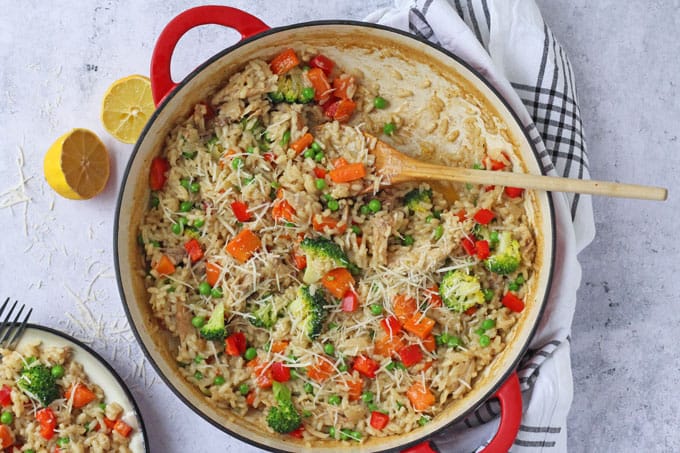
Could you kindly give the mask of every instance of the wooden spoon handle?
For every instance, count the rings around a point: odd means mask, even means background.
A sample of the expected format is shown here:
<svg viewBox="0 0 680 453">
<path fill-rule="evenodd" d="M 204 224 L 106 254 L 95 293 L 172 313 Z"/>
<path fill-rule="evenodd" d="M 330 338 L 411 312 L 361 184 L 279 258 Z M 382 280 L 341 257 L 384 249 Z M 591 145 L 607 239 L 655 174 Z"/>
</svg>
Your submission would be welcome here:
<svg viewBox="0 0 680 453">
<path fill-rule="evenodd" d="M 571 192 L 615 197 L 662 201 L 667 199 L 667 189 L 659 187 L 617 183 L 605 181 L 587 180 L 498 171 L 490 171 L 440 166 L 420 162 L 416 165 L 404 165 L 400 170 L 399 175 L 400 179 L 441 180 L 448 180 L 456 182 L 506 186 L 542 190 L 562 192 Z"/>
</svg>

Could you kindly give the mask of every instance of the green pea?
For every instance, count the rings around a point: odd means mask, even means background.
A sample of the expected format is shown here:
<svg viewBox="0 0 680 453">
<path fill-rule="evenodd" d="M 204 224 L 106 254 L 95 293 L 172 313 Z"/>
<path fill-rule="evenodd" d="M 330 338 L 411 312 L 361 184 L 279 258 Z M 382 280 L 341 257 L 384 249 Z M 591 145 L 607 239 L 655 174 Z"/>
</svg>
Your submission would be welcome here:
<svg viewBox="0 0 680 453">
<path fill-rule="evenodd" d="M 378 109 L 382 109 L 386 108 L 388 104 L 387 100 L 380 96 L 376 96 L 373 101 L 374 107 Z"/>
<path fill-rule="evenodd" d="M 325 179 L 321 178 L 317 178 L 315 181 L 315 185 L 318 190 L 321 190 L 325 188 L 326 187 L 326 183 Z"/>
<path fill-rule="evenodd" d="M 376 316 L 381 315 L 383 311 L 383 307 L 381 305 L 377 304 L 371 304 L 369 307 L 372 314 Z"/>
<path fill-rule="evenodd" d="M 425 222 L 429 224 L 430 222 L 431 224 L 431 222 L 434 217 L 432 215 L 428 215 L 425 220 Z"/>
<path fill-rule="evenodd" d="M 421 416 L 418 420 L 418 424 L 421 426 L 423 426 L 429 422 L 429 418 L 425 416 Z"/>
<path fill-rule="evenodd" d="M 204 376 L 203 375 L 200 371 L 196 371 L 194 375 L 194 378 L 197 380 L 202 380 Z"/>
<path fill-rule="evenodd" d="M 313 159 L 315 155 L 314 149 L 308 148 L 303 152 L 303 157 Z"/>
<path fill-rule="evenodd" d="M 285 225 L 285 227 L 290 228 L 295 228 L 296 226 L 296 224 L 292 222 L 286 222 Z"/>
<path fill-rule="evenodd" d="M 511 282 L 510 284 L 509 282 L 508 288 L 510 291 L 514 291 L 515 292 L 519 290 L 520 286 L 520 285 L 515 282 Z"/>
<path fill-rule="evenodd" d="M 238 389 L 241 394 L 241 395 L 246 396 L 249 392 L 250 390 L 248 384 L 244 383 L 240 385 Z"/>
<path fill-rule="evenodd" d="M 341 402 L 341 397 L 337 395 L 332 395 L 328 397 L 328 403 L 332 405 L 339 405 Z"/>
<path fill-rule="evenodd" d="M 523 274 L 519 274 L 516 279 L 515 282 L 516 283 L 519 285 L 520 285 L 524 284 L 525 280 Z"/>
<path fill-rule="evenodd" d="M 309 102 L 314 99 L 315 95 L 315 91 L 314 88 L 310 87 L 304 87 L 301 93 L 302 95 L 302 102 L 305 103 Z"/>
<path fill-rule="evenodd" d="M 444 230 L 443 225 L 439 225 L 435 228 L 433 238 L 436 242 L 437 241 L 443 236 Z"/>
<path fill-rule="evenodd" d="M 352 225 L 351 227 L 351 231 L 357 236 L 361 234 L 361 228 L 357 225 Z"/>
<path fill-rule="evenodd" d="M 314 154 L 314 158 L 315 162 L 319 163 L 323 161 L 324 157 L 325 157 L 323 152 L 319 151 L 321 152 L 317 152 Z"/>
<path fill-rule="evenodd" d="M 201 282 L 199 285 L 198 290 L 200 294 L 204 296 L 208 296 L 211 292 L 212 288 L 208 282 Z"/>
<path fill-rule="evenodd" d="M 68 444 L 70 440 L 69 437 L 59 437 L 57 441 L 57 445 L 60 447 L 64 446 Z"/>
<path fill-rule="evenodd" d="M 447 346 L 453 348 L 458 347 L 462 345 L 462 342 L 460 338 L 456 336 L 453 336 L 449 337 L 446 343 Z"/>
<path fill-rule="evenodd" d="M 9 411 L 4 411 L 0 416 L 0 423 L 4 424 L 5 425 L 9 425 L 13 422 L 14 418 L 13 413 Z"/>
<path fill-rule="evenodd" d="M 272 181 L 270 184 L 272 188 L 277 189 L 280 187 L 280 183 L 279 183 L 276 181 Z"/>
<path fill-rule="evenodd" d="M 171 229 L 173 233 L 178 235 L 182 234 L 183 228 L 183 226 L 179 223 L 173 223 Z"/>
<path fill-rule="evenodd" d="M 211 297 L 216 298 L 222 298 L 223 296 L 223 292 L 221 288 L 217 287 L 213 288 L 212 288 L 210 292 Z"/>
<path fill-rule="evenodd" d="M 333 199 L 331 200 L 329 200 L 327 204 L 328 209 L 332 211 L 333 212 L 339 210 L 339 203 L 337 200 Z"/>
<path fill-rule="evenodd" d="M 330 343 L 326 343 L 323 348 L 325 353 L 329 355 L 333 355 L 335 351 L 334 345 Z"/>
<path fill-rule="evenodd" d="M 481 326 L 484 330 L 488 330 L 494 328 L 496 324 L 496 321 L 493 319 L 488 318 L 490 319 L 486 319 L 482 322 Z"/>
<path fill-rule="evenodd" d="M 27 449 L 29 450 L 25 450 L 24 453 L 35 453 L 35 450 L 31 449 Z M 86 432 L 90 431 L 89 430 L 89 428 L 90 427 L 86 428 Z M 97 422 L 92 422 L 95 423 Z"/>
<path fill-rule="evenodd" d="M 103 402 L 102 402 L 98 404 L 98 406 L 102 411 L 106 409 L 107 404 Z"/>
<path fill-rule="evenodd" d="M 190 190 L 190 180 L 186 178 L 182 178 L 181 180 L 180 178 L 180 185 L 185 188 L 185 189 Z"/>
<path fill-rule="evenodd" d="M 51 374 L 54 378 L 58 379 L 64 376 L 65 372 L 64 367 L 61 365 L 56 365 L 51 368 Z"/>
<path fill-rule="evenodd" d="M 334 322 L 330 322 L 332 323 L 329 323 L 328 328 L 330 330 L 332 330 L 338 327 L 338 324 Z"/>
<path fill-rule="evenodd" d="M 194 327 L 199 329 L 204 326 L 206 321 L 204 317 L 200 316 L 196 316 L 192 318 L 191 322 Z"/>
<path fill-rule="evenodd" d="M 180 204 L 180 212 L 190 212 L 193 207 L 193 203 L 190 201 L 182 201 Z"/>
<path fill-rule="evenodd" d="M 364 215 L 368 215 L 372 212 L 367 204 L 360 206 L 360 214 Z"/>
<path fill-rule="evenodd" d="M 369 403 L 373 402 L 374 398 L 374 393 L 369 391 L 362 393 L 361 398 L 363 402 L 368 404 Z"/>
<path fill-rule="evenodd" d="M 388 371 L 394 371 L 396 368 L 396 363 L 393 361 L 387 365 L 385 369 Z"/>
<path fill-rule="evenodd" d="M 183 227 L 185 227 L 187 224 L 188 226 L 188 218 L 183 216 L 178 219 L 178 223 Z"/>
<path fill-rule="evenodd" d="M 380 200 L 376 199 L 373 199 L 369 201 L 368 206 L 369 210 L 374 213 L 375 213 L 379 212 L 382 208 L 382 204 Z"/>
<path fill-rule="evenodd" d="M 394 123 L 390 122 L 389 122 L 384 125 L 383 130 L 384 134 L 390 136 L 396 131 L 396 126 Z"/>
<path fill-rule="evenodd" d="M 433 210 L 433 214 L 434 218 L 439 219 L 437 220 L 441 219 L 441 211 L 439 210 Z"/>
<path fill-rule="evenodd" d="M 253 347 L 249 347 L 245 352 L 244 356 L 246 360 L 250 361 L 257 357 L 257 350 Z"/>
<path fill-rule="evenodd" d="M 489 235 L 490 241 L 491 243 L 495 243 L 499 242 L 499 232 L 497 231 L 491 231 Z"/>
<path fill-rule="evenodd" d="M 285 148 L 288 144 L 289 143 L 291 138 L 291 134 L 290 130 L 286 130 L 284 133 L 280 142 L 281 147 Z"/>
<path fill-rule="evenodd" d="M 194 357 L 194 363 L 199 364 L 203 362 L 204 358 L 202 355 L 198 354 L 198 355 Z"/>
<path fill-rule="evenodd" d="M 473 186 L 471 183 L 466 183 L 465 186 L 466 190 L 472 190 Z"/>
<path fill-rule="evenodd" d="M 213 383 L 214 385 L 219 386 L 223 385 L 225 383 L 225 379 L 223 376 L 219 375 L 214 378 Z"/>
<path fill-rule="evenodd" d="M 491 341 L 489 336 L 488 336 L 484 334 L 482 335 L 480 335 L 479 342 L 480 346 L 485 347 L 489 346 Z"/>
<path fill-rule="evenodd" d="M 190 191 L 194 193 L 196 193 L 200 191 L 200 183 L 196 182 L 190 184 Z"/>
<path fill-rule="evenodd" d="M 474 332 L 476 334 L 480 336 L 484 334 L 485 330 L 486 329 L 484 329 L 480 327 L 481 328 L 477 328 Z"/>
<path fill-rule="evenodd" d="M 206 221 L 202 218 L 199 218 L 194 220 L 193 225 L 198 228 L 200 228 L 204 226 L 205 222 Z"/>
<path fill-rule="evenodd" d="M 232 161 L 231 165 L 233 170 L 237 170 L 243 167 L 244 165 L 243 159 L 240 157 L 235 157 Z"/>
<path fill-rule="evenodd" d="M 246 153 L 251 154 L 255 153 L 256 148 L 253 146 L 248 146 L 246 150 Z"/>
<path fill-rule="evenodd" d="M 484 168 L 481 164 L 477 163 L 475 163 L 472 168 L 476 170 L 483 170 Z"/>
<path fill-rule="evenodd" d="M 244 178 L 243 181 L 243 185 L 247 186 L 254 182 L 255 178 L 254 176 L 249 176 L 251 177 Z"/>
<path fill-rule="evenodd" d="M 409 235 L 405 235 L 402 239 L 402 245 L 406 246 L 410 246 L 414 244 L 414 240 L 413 236 Z"/>
<path fill-rule="evenodd" d="M 196 151 L 192 151 L 194 152 L 183 152 L 182 155 L 184 158 L 189 159 L 193 159 L 197 156 L 198 152 Z"/>
<path fill-rule="evenodd" d="M 448 340 L 449 336 L 447 333 L 443 333 L 439 335 L 435 335 L 435 341 L 437 345 L 441 346 L 446 344 Z"/>
<path fill-rule="evenodd" d="M 342 372 L 344 372 L 348 371 L 348 366 L 344 362 L 339 365 L 338 366 L 338 370 Z"/>
<path fill-rule="evenodd" d="M 268 352 L 270 351 L 271 347 L 271 342 L 267 342 L 263 347 L 264 350 Z"/>
<path fill-rule="evenodd" d="M 311 145 L 311 149 L 315 152 L 315 154 L 323 151 L 322 147 L 321 146 L 318 142 L 314 141 Z"/>
<path fill-rule="evenodd" d="M 151 206 L 154 208 L 158 207 L 160 203 L 160 201 L 158 197 L 154 195 L 154 196 L 151 197 Z"/>
<path fill-rule="evenodd" d="M 308 382 L 306 383 L 303 386 L 305 393 L 309 394 L 313 394 L 314 389 L 312 384 Z"/>
<path fill-rule="evenodd" d="M 336 438 L 336 431 L 335 427 L 331 427 L 333 426 L 329 427 L 329 436 L 334 439 Z"/>
<path fill-rule="evenodd" d="M 495 293 L 492 289 L 487 289 L 489 288 L 481 290 L 483 291 L 484 299 L 487 302 L 489 302 L 494 299 Z"/>
</svg>

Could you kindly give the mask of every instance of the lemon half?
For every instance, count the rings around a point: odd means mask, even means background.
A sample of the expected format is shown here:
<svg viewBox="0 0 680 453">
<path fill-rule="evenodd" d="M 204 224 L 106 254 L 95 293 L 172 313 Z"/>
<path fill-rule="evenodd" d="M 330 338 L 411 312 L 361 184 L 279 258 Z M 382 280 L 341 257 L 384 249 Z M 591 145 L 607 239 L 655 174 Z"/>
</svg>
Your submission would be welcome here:
<svg viewBox="0 0 680 453">
<path fill-rule="evenodd" d="M 140 75 L 132 75 L 116 81 L 107 89 L 102 102 L 101 120 L 104 127 L 110 134 L 118 140 L 125 143 L 134 143 L 139 137 L 144 127 L 155 110 L 155 106 L 153 101 L 150 82 L 147 77 Z"/>
<path fill-rule="evenodd" d="M 45 155 L 44 164 L 44 174 L 48 183 L 57 193 L 66 198 L 79 200 L 92 198 L 103 190 L 109 178 L 110 170 L 109 155 L 104 144 L 95 133 L 86 129 L 78 128 L 70 131 L 58 138 L 51 146 Z"/>
</svg>

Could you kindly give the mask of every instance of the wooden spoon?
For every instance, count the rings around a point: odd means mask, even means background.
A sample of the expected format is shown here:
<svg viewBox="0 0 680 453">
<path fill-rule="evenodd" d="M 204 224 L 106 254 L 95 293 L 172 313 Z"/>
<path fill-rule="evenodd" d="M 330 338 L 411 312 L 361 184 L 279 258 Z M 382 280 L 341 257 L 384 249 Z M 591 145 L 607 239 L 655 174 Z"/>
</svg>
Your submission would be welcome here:
<svg viewBox="0 0 680 453">
<path fill-rule="evenodd" d="M 375 157 L 374 167 L 379 175 L 384 176 L 381 185 L 387 186 L 409 181 L 430 180 L 446 180 L 455 182 L 505 186 L 561 192 L 572 192 L 615 197 L 662 201 L 667 200 L 667 188 L 617 183 L 605 181 L 588 180 L 499 171 L 488 171 L 438 165 L 422 162 L 401 153 L 388 144 L 368 134 L 364 134 L 370 139 L 376 140 L 375 146 L 370 151 Z"/>
</svg>

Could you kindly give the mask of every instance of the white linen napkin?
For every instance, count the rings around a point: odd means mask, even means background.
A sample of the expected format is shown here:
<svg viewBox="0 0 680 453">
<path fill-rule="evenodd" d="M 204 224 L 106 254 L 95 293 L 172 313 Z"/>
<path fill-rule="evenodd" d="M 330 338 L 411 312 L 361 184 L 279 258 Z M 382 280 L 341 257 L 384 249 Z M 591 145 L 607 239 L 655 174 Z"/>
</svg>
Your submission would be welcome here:
<svg viewBox="0 0 680 453">
<path fill-rule="evenodd" d="M 534 0 L 396 0 L 394 5 L 371 14 L 365 20 L 405 30 L 441 46 L 465 60 L 488 79 L 510 104 L 535 144 L 545 173 L 570 177 L 589 178 L 588 163 L 573 74 L 568 58 L 543 19 Z M 569 336 L 581 274 L 577 254 L 592 241 L 595 231 L 590 197 L 571 194 L 553 193 L 557 233 L 557 244 L 554 277 L 546 309 L 538 329 L 518 369 L 524 404 L 524 412 L 519 432 L 511 452 L 566 451 L 566 422 L 573 395 L 569 345 Z M 490 400 L 465 420 L 437 435 L 432 439 L 442 452 L 470 452 L 482 449 L 495 434 L 500 410 L 496 400 Z"/>
</svg>

